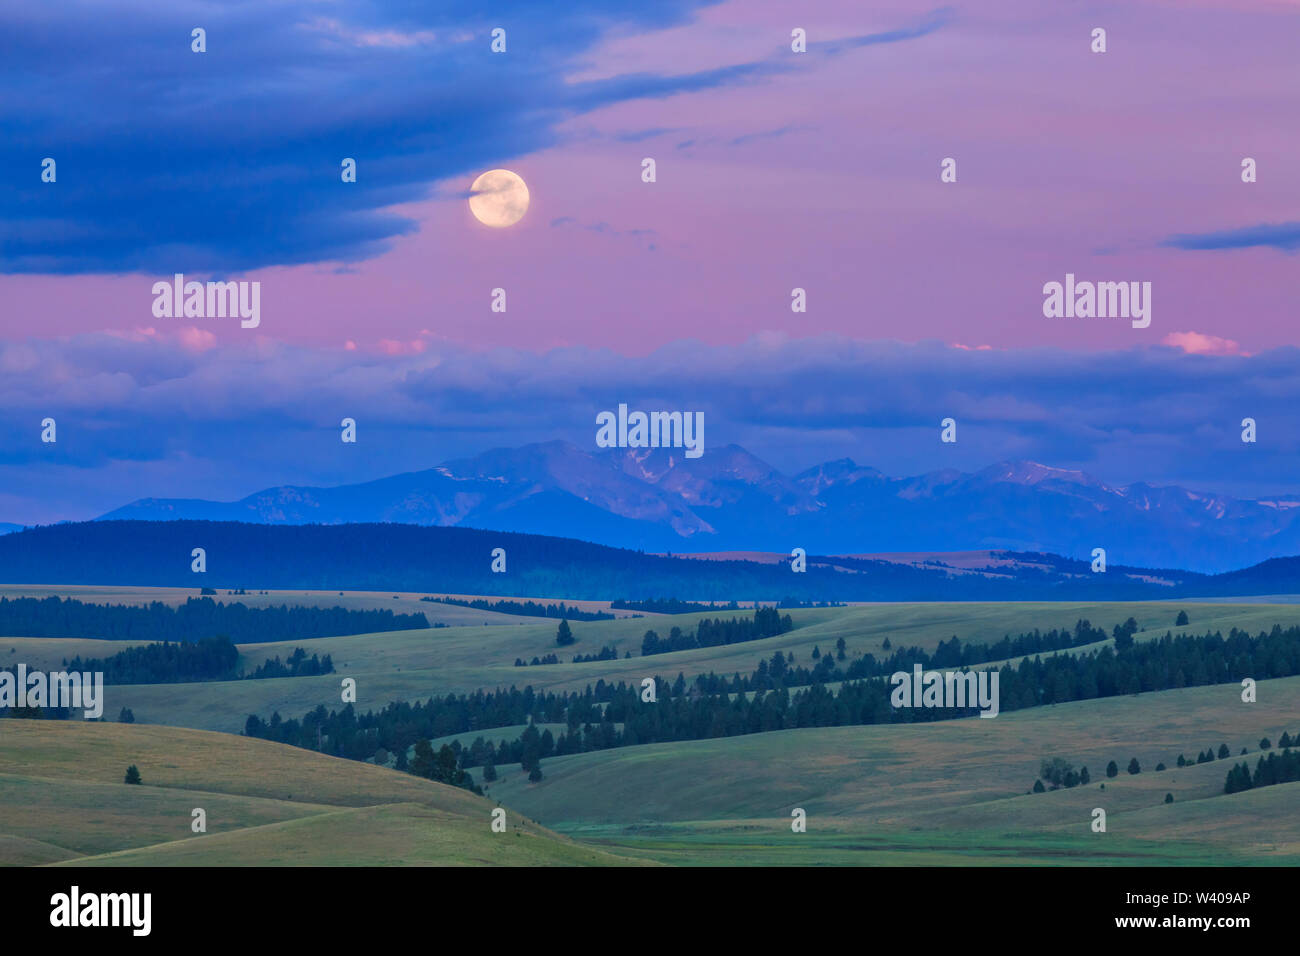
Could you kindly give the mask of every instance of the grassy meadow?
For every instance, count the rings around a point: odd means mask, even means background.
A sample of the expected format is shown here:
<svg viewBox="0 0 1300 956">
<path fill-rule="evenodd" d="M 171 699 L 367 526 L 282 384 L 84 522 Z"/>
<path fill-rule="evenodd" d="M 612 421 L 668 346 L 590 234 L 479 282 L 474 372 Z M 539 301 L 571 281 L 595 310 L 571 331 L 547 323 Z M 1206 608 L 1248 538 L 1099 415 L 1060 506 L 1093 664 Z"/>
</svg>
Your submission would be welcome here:
<svg viewBox="0 0 1300 956">
<path fill-rule="evenodd" d="M 397 862 L 416 865 L 593 865 L 636 862 L 565 838 L 510 811 L 506 833 L 491 830 L 492 801 L 465 791 L 394 771 L 249 738 L 162 726 L 11 720 L 0 739 L 0 864 L 57 863 L 124 865 L 359 865 Z M 208 833 L 191 832 L 192 809 L 206 810 Z M 138 786 L 122 783 L 126 766 L 135 764 L 144 781 Z"/>
<path fill-rule="evenodd" d="M 419 601 L 419 594 L 277 592 L 217 599 L 423 612 L 446 627 L 239 646 L 245 670 L 299 648 L 333 657 L 335 675 L 106 688 L 105 719 L 129 707 L 138 723 L 0 721 L 0 864 L 208 865 L 491 864 L 519 865 L 982 864 L 1251 864 L 1300 862 L 1300 783 L 1223 795 L 1224 776 L 1244 747 L 1253 766 L 1261 738 L 1300 733 L 1300 676 L 1260 682 L 1258 703 L 1243 704 L 1236 684 L 1199 687 L 1009 711 L 992 720 L 813 728 L 638 746 L 545 759 L 543 780 L 529 783 L 518 766 L 503 766 L 484 797 L 381 767 L 239 736 L 247 715 L 299 717 L 319 705 L 339 710 L 341 678 L 356 679 L 360 712 L 433 695 L 530 685 L 539 690 L 580 690 L 597 681 L 637 683 L 647 675 L 746 674 L 779 650 L 805 666 L 844 639 L 849 657 L 911 646 L 932 651 L 943 639 L 982 644 L 1035 629 L 1070 628 L 1081 618 L 1107 630 L 1134 617 L 1138 642 L 1167 633 L 1300 626 L 1300 604 L 1243 602 L 865 604 L 789 611 L 796 629 L 764 640 L 639 658 L 641 636 L 736 611 L 571 623 L 576 644 L 555 647 L 556 622 Z M 0 663 L 56 670 L 65 658 L 110 656 L 126 642 L 0 635 Z M 110 603 L 183 602 L 195 589 L 5 587 L 0 594 L 65 597 Z M 1090 768 L 1089 785 L 1030 794 L 1042 760 L 1055 757 Z M 526 727 L 519 725 L 450 735 L 432 744 L 513 741 Z M 1175 759 L 1227 743 L 1233 758 L 1177 769 Z M 619 660 L 573 664 L 572 655 L 597 653 L 605 644 L 618 647 Z M 490 813 L 498 803 L 507 810 L 508 834 L 491 833 Z M 516 667 L 513 661 L 553 653 L 559 664 Z M 194 807 L 207 810 L 208 833 L 189 830 Z M 140 767 L 143 786 L 126 786 L 121 779 L 129 763 Z M 807 833 L 791 832 L 791 810 L 807 811 Z M 1107 812 L 1107 833 L 1091 832 L 1092 810 Z M 1111 759 L 1122 769 L 1112 780 L 1103 771 Z M 1183 609 L 1191 620 L 1185 629 L 1173 625 Z M 1123 772 L 1135 756 L 1143 772 Z"/>
</svg>

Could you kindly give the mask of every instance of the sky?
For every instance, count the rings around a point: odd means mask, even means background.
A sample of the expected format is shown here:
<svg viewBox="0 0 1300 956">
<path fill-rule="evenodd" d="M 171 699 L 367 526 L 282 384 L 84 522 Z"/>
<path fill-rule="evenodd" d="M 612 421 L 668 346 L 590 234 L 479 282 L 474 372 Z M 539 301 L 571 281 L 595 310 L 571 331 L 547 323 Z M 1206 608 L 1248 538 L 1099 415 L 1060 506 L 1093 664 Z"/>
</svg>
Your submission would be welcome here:
<svg viewBox="0 0 1300 956">
<path fill-rule="evenodd" d="M 336 484 L 373 478 L 495 448 L 561 437 L 594 450 L 594 413 L 621 403 L 706 411 L 710 443 L 737 442 L 788 473 L 844 455 L 896 475 L 1020 458 L 1085 469 L 1114 484 L 1146 480 L 1251 496 L 1300 491 L 1291 464 L 1300 442 L 1294 320 L 1300 289 L 1300 132 L 1295 123 L 1300 3 L 1259 0 L 957 3 L 621 2 L 614 0 L 418 4 L 415 0 L 101 3 L 6 4 L 0 18 L 0 522 L 87 519 L 142 495 L 233 499 L 274 483 Z M 154 316 L 152 284 L 175 275 L 261 282 L 261 323 Z M 1151 322 L 1043 316 L 1043 286 L 1070 273 L 1080 280 L 1151 282 Z M 532 205 L 518 225 L 495 230 L 474 221 L 465 198 L 476 175 L 502 166 L 527 181 Z M 341 417 L 357 417 L 362 435 L 352 456 L 336 438 Z M 938 420 L 951 415 L 961 423 L 956 446 L 938 443 Z M 1257 445 L 1238 440 L 1244 416 L 1260 421 Z M 60 422 L 55 446 L 38 441 L 44 416 Z M 357 160 L 356 183 L 340 181 L 343 158 Z M 956 159 L 957 182 L 940 182 L 943 159 Z M 206 30 L 206 53 L 191 51 L 192 28 Z M 807 311 L 791 311 L 791 289 L 805 289 Z M 43 158 L 56 159 L 56 182 L 41 182 Z M 806 30 L 807 52 L 791 50 L 792 29 Z M 506 52 L 490 51 L 495 27 L 506 30 Z M 507 311 L 491 311 L 494 288 L 506 289 Z M 1096 27 L 1106 29 L 1106 53 L 1091 52 Z M 1255 160 L 1257 182 L 1242 182 L 1244 158 Z M 642 181 L 643 159 L 655 160 L 655 182 Z"/>
</svg>

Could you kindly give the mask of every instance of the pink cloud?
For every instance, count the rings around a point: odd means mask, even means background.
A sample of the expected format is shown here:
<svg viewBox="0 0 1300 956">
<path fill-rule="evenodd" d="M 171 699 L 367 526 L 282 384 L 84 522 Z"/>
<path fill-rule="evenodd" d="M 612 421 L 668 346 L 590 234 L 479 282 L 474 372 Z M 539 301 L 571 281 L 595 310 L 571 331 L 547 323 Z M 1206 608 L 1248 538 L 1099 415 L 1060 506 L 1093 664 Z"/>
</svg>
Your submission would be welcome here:
<svg viewBox="0 0 1300 956">
<path fill-rule="evenodd" d="M 1175 332 L 1167 335 L 1162 339 L 1162 344 L 1180 348 L 1186 353 L 1210 355 L 1249 355 L 1242 351 L 1238 342 L 1216 336 L 1195 332 Z"/>
<path fill-rule="evenodd" d="M 194 327 L 186 327 L 179 330 L 176 334 L 177 341 L 184 350 L 190 352 L 203 352 L 214 347 L 217 341 L 216 336 L 211 332 Z"/>
<path fill-rule="evenodd" d="M 427 343 L 420 339 L 404 342 L 392 339 L 381 339 L 378 343 L 378 349 L 383 353 L 394 356 L 399 355 L 418 354 L 424 352 L 427 347 Z"/>
</svg>

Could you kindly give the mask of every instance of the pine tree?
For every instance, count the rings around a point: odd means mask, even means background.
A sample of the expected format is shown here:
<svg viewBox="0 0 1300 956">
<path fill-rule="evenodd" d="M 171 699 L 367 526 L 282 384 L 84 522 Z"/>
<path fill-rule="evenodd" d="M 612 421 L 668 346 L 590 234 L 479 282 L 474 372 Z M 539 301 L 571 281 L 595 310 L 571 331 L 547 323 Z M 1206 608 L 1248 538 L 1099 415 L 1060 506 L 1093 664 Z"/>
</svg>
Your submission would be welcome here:
<svg viewBox="0 0 1300 956">
<path fill-rule="evenodd" d="M 456 785 L 463 785 L 465 775 L 458 767 L 458 759 L 455 751 L 448 745 L 444 744 L 440 749 L 437 755 L 433 779 L 445 783 Z"/>
<path fill-rule="evenodd" d="M 1068 788 L 1073 786 L 1075 782 L 1070 782 L 1074 772 L 1072 766 L 1066 761 L 1058 756 L 1049 760 L 1045 759 L 1041 762 L 1040 771 L 1040 777 L 1051 785 L 1051 789 L 1056 790 L 1064 786 Z"/>
<path fill-rule="evenodd" d="M 124 783 L 129 784 L 140 785 L 142 781 L 140 773 L 136 765 L 130 765 L 125 773 Z"/>
<path fill-rule="evenodd" d="M 567 619 L 562 619 L 559 625 L 557 632 L 556 642 L 558 646 L 567 646 L 576 642 Z"/>
<path fill-rule="evenodd" d="M 1252 788 L 1252 783 L 1250 773 L 1246 764 L 1238 764 L 1233 767 L 1226 776 L 1224 792 L 1228 794 L 1240 792 Z"/>
<path fill-rule="evenodd" d="M 1131 759 L 1126 771 L 1130 774 L 1137 774 L 1141 772 L 1140 765 L 1136 757 Z"/>
<path fill-rule="evenodd" d="M 1116 777 L 1119 771 L 1116 761 L 1112 760 L 1107 764 L 1106 771 L 1107 778 L 1112 778 Z"/>
<path fill-rule="evenodd" d="M 411 763 L 411 771 L 414 775 L 428 779 L 434 779 L 435 769 L 435 762 L 430 740 L 422 739 L 416 743 L 414 751 L 415 758 Z"/>
<path fill-rule="evenodd" d="M 1188 616 L 1185 610 L 1179 611 L 1175 624 L 1178 626 L 1187 626 L 1189 622 Z"/>
<path fill-rule="evenodd" d="M 1174 802 L 1174 799 L 1171 793 L 1166 793 L 1164 800 L 1164 804 L 1170 804 Z"/>
</svg>

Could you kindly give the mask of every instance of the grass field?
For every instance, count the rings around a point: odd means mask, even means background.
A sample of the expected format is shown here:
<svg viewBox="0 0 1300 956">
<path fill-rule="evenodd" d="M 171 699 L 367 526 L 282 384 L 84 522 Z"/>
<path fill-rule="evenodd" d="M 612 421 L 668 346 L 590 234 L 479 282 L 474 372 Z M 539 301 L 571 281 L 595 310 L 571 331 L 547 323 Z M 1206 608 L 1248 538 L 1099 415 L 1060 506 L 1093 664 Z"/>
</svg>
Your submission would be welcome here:
<svg viewBox="0 0 1300 956">
<path fill-rule="evenodd" d="M 1259 738 L 1300 733 L 1300 677 L 1261 682 L 1259 703 L 1242 704 L 1236 685 L 1193 688 L 1028 709 L 988 720 L 976 718 L 927 724 L 798 729 L 739 737 L 649 745 L 544 760 L 544 780 L 532 785 L 505 766 L 489 794 L 569 833 L 654 857 L 651 847 L 658 839 L 700 840 L 722 854 L 728 837 L 790 837 L 790 812 L 797 806 L 808 812 L 809 832 L 869 838 L 864 847 L 898 839 L 925 851 L 959 845 L 1001 846 L 1005 852 L 1049 842 L 1057 855 L 1097 863 L 1117 842 L 1150 844 L 1132 862 L 1300 862 L 1300 818 L 1290 809 L 1300 797 L 1300 785 L 1287 784 L 1230 796 L 1222 794 L 1225 775 L 1234 762 L 1259 759 Z M 1039 794 L 1029 793 L 1044 758 L 1059 757 L 1090 768 L 1090 785 Z M 1176 758 L 1227 743 L 1234 757 L 1178 769 Z M 1093 834 L 1089 828 L 1093 807 L 1108 811 L 1108 834 Z M 1144 771 L 1132 776 L 1122 770 L 1136 756 Z M 1122 768 L 1114 780 L 1103 775 L 1109 759 Z"/>
<path fill-rule="evenodd" d="M 662 636 L 673 623 L 688 629 L 704 614 L 572 624 L 577 644 L 560 650 L 554 646 L 555 622 L 438 628 L 241 646 L 241 664 L 247 669 L 301 646 L 310 653 L 331 654 L 338 673 L 326 676 L 220 683 L 115 686 L 106 691 L 105 714 L 113 718 L 123 706 L 131 708 L 137 720 L 237 733 L 248 715 L 299 717 L 321 704 L 332 710 L 341 707 L 340 679 L 356 678 L 359 710 L 377 709 L 394 700 L 418 700 L 437 694 L 529 685 L 551 691 L 580 690 L 598 680 L 638 682 L 650 674 L 748 673 L 778 650 L 810 666 L 813 647 L 828 651 L 843 636 L 850 656 L 870 651 L 880 657 L 886 637 L 894 648 L 906 645 L 932 649 L 955 634 L 965 642 L 994 641 L 1032 628 L 1071 627 L 1082 617 L 1108 630 L 1132 616 L 1145 628 L 1139 640 L 1171 631 L 1179 610 L 1188 610 L 1191 632 L 1238 627 L 1253 631 L 1269 629 L 1273 624 L 1300 624 L 1300 605 L 1144 603 L 1102 604 L 887 604 L 790 611 L 797 628 L 789 633 L 759 641 L 639 658 L 639 646 L 646 628 L 655 627 Z M 40 655 L 51 663 L 87 650 L 81 640 L 0 638 L 0 660 Z M 614 661 L 514 667 L 514 660 L 557 652 L 563 661 L 611 643 L 635 656 Z"/>
<path fill-rule="evenodd" d="M 1242 704 L 1236 684 L 1193 688 L 1007 712 L 992 720 L 791 730 L 739 737 L 648 745 L 544 760 L 544 780 L 529 784 L 518 767 L 504 767 L 484 798 L 382 768 L 236 736 L 248 714 L 300 717 L 319 704 L 339 710 L 341 678 L 356 678 L 360 711 L 443 693 L 531 685 L 540 690 L 579 690 L 599 680 L 636 682 L 650 674 L 747 673 L 778 650 L 809 666 L 813 647 L 829 653 L 842 636 L 850 657 L 909 645 L 931 649 L 954 635 L 976 644 L 1035 629 L 1070 628 L 1082 617 L 1107 630 L 1131 616 L 1142 626 L 1138 641 L 1180 630 L 1258 631 L 1300 623 L 1300 604 L 1146 602 L 1103 604 L 880 604 L 790 611 L 796 630 L 762 641 L 638 658 L 645 629 L 691 628 L 705 614 L 572 624 L 576 645 L 555 648 L 556 621 L 470 612 L 477 620 L 451 627 L 241 646 L 245 669 L 298 648 L 332 656 L 338 673 L 322 677 L 107 687 L 105 716 L 130 706 L 138 724 L 4 721 L 0 738 L 0 863 L 146 865 L 455 863 L 598 864 L 654 861 L 675 864 L 1300 864 L 1300 783 L 1224 796 L 1223 778 L 1243 747 L 1257 760 L 1259 738 L 1300 733 L 1300 677 L 1261 682 L 1257 704 Z M 53 669 L 66 657 L 110 655 L 126 646 L 121 642 L 0 636 L 0 661 Z M 1089 767 L 1093 781 L 1086 787 L 1029 795 L 1043 759 L 1052 756 Z M 556 652 L 564 660 L 611 643 L 635 656 L 613 661 L 514 668 L 513 660 Z M 1233 759 L 1176 769 L 1176 757 L 1227 743 Z M 454 734 L 433 743 L 512 740 L 524 726 Z M 408 595 L 367 596 L 373 607 L 440 609 Z M 491 834 L 488 816 L 496 800 L 509 809 L 510 833 Z M 1105 779 L 1107 760 L 1125 767 L 1136 756 L 1144 772 Z M 208 811 L 208 834 L 190 833 L 190 811 L 198 805 Z M 132 762 L 140 767 L 145 786 L 125 786 L 121 776 Z M 808 833 L 791 833 L 790 811 L 807 810 Z M 1108 833 L 1089 829 L 1094 807 L 1107 809 Z M 102 588 L 61 590 L 86 601 Z M 1172 626 L 1181 609 L 1191 617 L 1186 629 Z M 182 601 L 194 591 L 175 589 L 169 600 Z M 281 591 L 269 603 L 299 603 Z"/>
<path fill-rule="evenodd" d="M 402 863 L 423 865 L 485 863 L 533 866 L 637 862 L 578 844 L 508 810 L 506 834 L 490 831 L 493 802 L 461 790 L 381 768 L 247 738 L 170 727 L 14 720 L 6 721 L 0 747 L 0 865 L 54 862 L 213 866 L 258 863 L 305 865 Z M 191 811 L 197 807 L 207 811 L 208 833 L 191 833 Z M 121 781 L 128 765 L 138 765 L 144 784 L 130 787 Z"/>
</svg>

